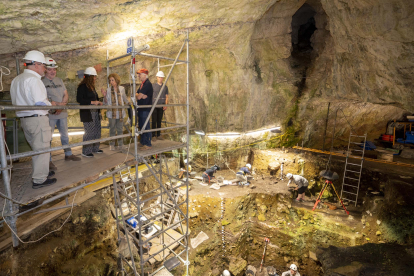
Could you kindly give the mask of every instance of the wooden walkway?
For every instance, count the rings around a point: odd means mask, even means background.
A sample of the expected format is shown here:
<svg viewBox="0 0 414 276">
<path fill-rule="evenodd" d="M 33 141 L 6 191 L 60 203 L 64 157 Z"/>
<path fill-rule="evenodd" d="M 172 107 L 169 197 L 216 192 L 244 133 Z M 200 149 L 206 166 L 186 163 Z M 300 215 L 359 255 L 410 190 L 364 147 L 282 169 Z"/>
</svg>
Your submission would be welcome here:
<svg viewBox="0 0 414 276">
<path fill-rule="evenodd" d="M 110 151 L 108 146 L 102 144 L 101 148 L 104 152 L 101 154 L 97 154 L 92 158 L 81 157 L 81 147 L 72 149 L 72 153 L 82 158 L 80 161 L 65 161 L 63 150 L 52 155 L 52 160 L 58 169 L 55 172 L 56 183 L 50 186 L 37 189 L 33 189 L 31 176 L 32 170 L 32 164 L 30 159 L 25 162 L 14 163 L 12 171 L 11 184 L 13 199 L 26 204 L 57 193 L 66 189 L 71 188 L 85 182 L 89 182 L 107 170 L 112 170 L 117 166 L 127 161 L 134 159 L 133 155 L 135 151 L 134 144 L 131 144 L 128 156 L 126 152 Z M 138 151 L 139 157 L 146 157 L 157 153 L 170 151 L 182 147 L 182 143 L 164 140 L 154 142 L 151 149 L 144 151 Z M 2 178 L 0 181 L 0 192 L 5 193 Z M 4 199 L 0 197 L 0 206 L 4 205 Z"/>
<path fill-rule="evenodd" d="M 14 199 L 27 204 L 43 198 L 56 195 L 68 189 L 91 181 L 97 178 L 101 174 L 108 170 L 112 170 L 123 163 L 134 159 L 134 145 L 131 143 L 129 153 L 117 151 L 110 151 L 108 146 L 101 144 L 102 154 L 97 154 L 92 158 L 81 157 L 81 147 L 72 148 L 72 153 L 82 158 L 80 161 L 65 161 L 63 151 L 56 152 L 52 153 L 52 160 L 58 169 L 55 176 L 58 180 L 56 184 L 47 187 L 36 189 L 32 189 L 31 175 L 32 167 L 31 159 L 27 157 L 25 161 L 13 164 L 11 181 L 12 193 Z M 70 208 L 64 208 L 45 213 L 32 214 L 32 212 L 18 218 L 17 225 L 18 233 L 21 238 L 25 238 L 29 234 L 38 227 L 52 220 L 70 210 Z M 96 190 L 112 185 L 112 179 L 104 179 L 80 189 L 73 204 L 80 204 L 93 197 Z M 138 151 L 139 157 L 144 157 L 163 152 L 168 152 L 182 147 L 183 143 L 165 140 L 154 142 L 151 149 L 144 151 Z M 0 251 L 11 245 L 11 233 L 6 225 L 0 237 Z M 56 200 L 55 204 L 46 208 L 54 208 L 66 205 L 64 198 Z M 4 193 L 4 186 L 1 179 L 0 184 L 0 191 Z M 68 199 L 70 205 L 73 199 L 74 193 L 72 193 Z M 0 197 L 0 206 L 4 206 L 4 199 Z M 37 209 L 36 212 L 42 209 Z"/>
</svg>

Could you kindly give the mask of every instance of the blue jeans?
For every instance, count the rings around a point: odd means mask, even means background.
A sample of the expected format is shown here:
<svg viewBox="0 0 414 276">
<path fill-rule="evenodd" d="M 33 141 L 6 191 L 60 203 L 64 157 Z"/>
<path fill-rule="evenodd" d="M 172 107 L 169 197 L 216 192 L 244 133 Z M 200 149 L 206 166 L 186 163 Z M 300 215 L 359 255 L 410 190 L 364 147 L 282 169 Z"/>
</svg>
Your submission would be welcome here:
<svg viewBox="0 0 414 276">
<path fill-rule="evenodd" d="M 60 134 L 61 144 L 64 145 L 68 145 L 69 143 L 68 127 L 67 122 L 67 118 L 57 119 L 50 119 L 49 117 L 49 124 L 52 129 L 52 135 L 53 133 L 56 125 L 58 129 Z M 64 148 L 65 156 L 69 156 L 72 155 L 71 149 L 69 148 L 65 149 Z"/>
<path fill-rule="evenodd" d="M 138 110 L 138 124 L 140 129 L 143 130 L 142 128 L 145 122 L 149 115 L 149 112 L 151 111 L 144 111 Z M 151 146 L 151 139 L 152 135 L 151 132 L 147 132 L 149 133 L 143 133 L 141 136 L 141 141 L 140 141 L 142 145 Z M 149 130 L 150 128 L 150 122 L 148 122 L 145 128 L 145 130 Z"/>
</svg>

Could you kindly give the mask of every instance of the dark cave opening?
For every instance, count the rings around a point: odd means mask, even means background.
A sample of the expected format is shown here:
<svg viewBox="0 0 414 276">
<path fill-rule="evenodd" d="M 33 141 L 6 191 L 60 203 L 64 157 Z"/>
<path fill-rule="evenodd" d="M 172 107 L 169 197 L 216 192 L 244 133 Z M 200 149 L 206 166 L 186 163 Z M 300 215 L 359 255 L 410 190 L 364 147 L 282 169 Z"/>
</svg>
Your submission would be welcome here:
<svg viewBox="0 0 414 276">
<path fill-rule="evenodd" d="M 292 56 L 302 57 L 310 58 L 310 55 L 313 49 L 311 41 L 311 38 L 316 29 L 315 19 L 314 16 L 316 12 L 311 6 L 305 3 L 292 17 L 292 34 L 291 32 L 292 40 Z"/>
<path fill-rule="evenodd" d="M 312 52 L 313 50 L 311 38 L 317 28 L 314 16 L 315 16 L 316 12 L 313 7 L 305 3 L 292 17 L 292 21 L 291 25 L 292 29 L 291 36 L 292 47 L 291 58 L 291 67 L 296 73 L 298 80 L 295 84 L 298 88 L 297 93 L 296 100 L 301 97 L 306 85 L 307 70 L 312 62 Z"/>
</svg>

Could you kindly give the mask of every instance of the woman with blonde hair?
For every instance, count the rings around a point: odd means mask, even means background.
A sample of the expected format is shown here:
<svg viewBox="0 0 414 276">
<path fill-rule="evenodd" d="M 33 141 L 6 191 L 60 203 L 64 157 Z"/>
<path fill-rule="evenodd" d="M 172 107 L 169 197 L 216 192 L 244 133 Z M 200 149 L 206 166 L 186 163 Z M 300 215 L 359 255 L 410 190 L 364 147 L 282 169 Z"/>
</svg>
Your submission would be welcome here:
<svg viewBox="0 0 414 276">
<path fill-rule="evenodd" d="M 128 100 L 126 96 L 124 87 L 120 85 L 120 77 L 117 73 L 113 73 L 108 76 L 110 87 L 106 90 L 102 88 L 101 91 L 104 97 L 104 105 L 121 106 L 128 104 Z M 110 132 L 110 136 L 117 136 L 123 134 L 123 120 L 127 117 L 126 114 L 125 109 L 108 109 L 106 113 L 109 121 Z M 110 150 L 123 150 L 123 140 L 121 137 L 118 141 L 118 145 L 116 148 L 114 139 L 110 141 Z"/>
<path fill-rule="evenodd" d="M 95 84 L 97 77 L 97 73 L 94 67 L 88 67 L 84 73 L 84 78 L 79 85 L 77 89 L 77 102 L 81 105 L 102 105 L 96 92 L 95 88 Z M 101 118 L 100 109 L 80 109 L 80 118 L 84 125 L 85 133 L 83 137 L 83 141 L 95 140 L 101 138 Z M 88 145 L 84 145 L 82 149 L 82 156 L 90 158 L 94 157 L 93 153 L 103 153 L 103 151 L 99 149 L 100 143 L 96 143 L 90 144 Z"/>
</svg>

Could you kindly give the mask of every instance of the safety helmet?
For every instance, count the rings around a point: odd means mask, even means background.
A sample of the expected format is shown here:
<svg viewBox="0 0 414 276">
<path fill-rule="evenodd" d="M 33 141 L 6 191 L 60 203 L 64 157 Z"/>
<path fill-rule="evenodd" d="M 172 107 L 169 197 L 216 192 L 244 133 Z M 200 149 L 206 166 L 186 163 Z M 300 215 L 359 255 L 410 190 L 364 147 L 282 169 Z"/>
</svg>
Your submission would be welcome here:
<svg viewBox="0 0 414 276">
<path fill-rule="evenodd" d="M 84 72 L 85 75 L 90 75 L 97 76 L 97 74 L 96 69 L 92 67 L 88 67 Z"/>
<path fill-rule="evenodd" d="M 184 163 L 187 164 L 188 160 L 187 162 L 187 159 L 184 159 Z"/>
<path fill-rule="evenodd" d="M 246 168 L 247 166 L 250 170 L 251 168 L 251 164 L 247 163 L 249 164 L 246 164 Z"/>
<path fill-rule="evenodd" d="M 290 179 L 294 176 L 290 173 L 289 173 L 285 176 L 289 179 Z"/>
<path fill-rule="evenodd" d="M 166 78 L 165 77 L 165 76 L 163 72 L 162 71 L 158 71 L 156 75 L 158 77 Z"/>
<path fill-rule="evenodd" d="M 230 272 L 228 270 L 224 270 L 222 274 L 224 276 L 231 276 Z"/>
<path fill-rule="evenodd" d="M 290 269 L 294 270 L 292 271 L 297 271 L 298 270 L 296 265 L 295 264 L 291 264 L 290 267 Z"/>
<path fill-rule="evenodd" d="M 58 66 L 56 64 L 55 60 L 49 57 L 46 57 L 45 60 L 46 60 L 45 64 L 46 62 L 46 67 L 49 68 L 58 68 Z"/>
<path fill-rule="evenodd" d="M 26 67 L 28 65 L 33 65 L 33 61 L 34 62 L 40 62 L 44 64 L 46 63 L 46 61 L 43 53 L 40 52 L 36 50 L 32 50 L 32 51 L 27 52 L 23 59 L 27 61 L 31 61 L 32 63 L 26 63 Z"/>
</svg>

